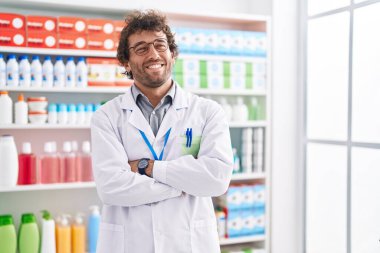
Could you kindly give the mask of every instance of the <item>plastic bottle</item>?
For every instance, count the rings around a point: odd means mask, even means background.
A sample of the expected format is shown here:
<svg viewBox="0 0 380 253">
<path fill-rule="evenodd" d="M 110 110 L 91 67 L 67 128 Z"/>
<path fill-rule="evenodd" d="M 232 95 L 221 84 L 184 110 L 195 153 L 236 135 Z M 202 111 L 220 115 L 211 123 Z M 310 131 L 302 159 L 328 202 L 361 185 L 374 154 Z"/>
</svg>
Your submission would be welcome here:
<svg viewBox="0 0 380 253">
<path fill-rule="evenodd" d="M 66 141 L 63 145 L 63 153 L 61 157 L 61 164 L 62 168 L 61 172 L 63 171 L 62 175 L 61 176 L 61 181 L 64 182 L 75 182 L 76 180 L 76 159 L 75 155 L 72 151 L 72 147 L 70 142 Z"/>
<path fill-rule="evenodd" d="M 27 124 L 28 122 L 28 104 L 24 101 L 24 97 L 22 93 L 18 95 L 18 102 L 15 103 L 15 123 L 18 124 Z"/>
<path fill-rule="evenodd" d="M 251 99 L 251 103 L 249 107 L 249 120 L 257 120 L 258 118 L 258 101 L 256 97 L 252 97 Z"/>
<path fill-rule="evenodd" d="M 7 91 L 0 91 L 0 124 L 12 124 L 13 105 L 12 100 L 9 96 Z"/>
<path fill-rule="evenodd" d="M 79 87 L 87 87 L 87 77 L 88 71 L 86 63 L 84 57 L 79 57 L 78 62 L 76 68 L 76 86 Z"/>
<path fill-rule="evenodd" d="M 253 129 L 251 128 L 244 128 L 242 134 L 242 139 L 241 137 L 242 145 L 241 154 L 241 158 L 242 172 L 247 173 L 252 173 L 253 171 Z"/>
<path fill-rule="evenodd" d="M 44 145 L 44 153 L 39 159 L 39 168 L 40 182 L 43 184 L 59 183 L 60 181 L 60 162 L 59 158 L 57 154 L 54 150 L 53 144 L 50 142 L 46 142 Z"/>
<path fill-rule="evenodd" d="M 31 87 L 41 87 L 42 85 L 42 66 L 38 56 L 34 56 L 32 57 L 31 70 Z"/>
<path fill-rule="evenodd" d="M 57 105 L 53 103 L 51 103 L 50 105 L 49 103 L 48 110 L 48 123 L 51 124 L 57 124 L 58 120 L 57 107 Z"/>
<path fill-rule="evenodd" d="M 17 247 L 17 239 L 16 230 L 14 225 L 12 216 L 10 215 L 1 215 L 0 218 L 0 252 L 5 253 L 16 253 Z"/>
<path fill-rule="evenodd" d="M 18 157 L 19 165 L 19 169 L 18 180 L 17 184 L 19 185 L 23 185 L 36 184 L 37 181 L 36 176 L 36 157 L 32 152 L 31 143 L 29 142 L 24 142 L 22 145 L 22 150 L 21 155 L 20 153 Z"/>
<path fill-rule="evenodd" d="M 226 98 L 222 97 L 220 99 L 220 103 L 225 113 L 226 117 L 228 121 L 232 121 L 232 109 L 231 105 L 227 102 Z"/>
<path fill-rule="evenodd" d="M 69 104 L 68 107 L 68 119 L 67 123 L 73 125 L 75 125 L 77 122 L 77 115 L 76 108 L 75 104 Z"/>
<path fill-rule="evenodd" d="M 1 164 L 0 169 L 0 187 L 11 187 L 16 186 L 18 177 L 18 156 L 16 147 L 13 136 L 9 135 L 4 135 L 0 137 L 0 160 Z"/>
<path fill-rule="evenodd" d="M 14 54 L 10 54 L 9 56 L 8 54 L 8 58 L 6 66 L 7 84 L 7 86 L 12 87 L 17 87 L 19 84 L 19 68 L 18 64 L 16 60 L 16 56 Z"/>
<path fill-rule="evenodd" d="M 94 107 L 93 104 L 87 104 L 85 108 L 85 124 L 88 125 L 90 124 L 92 116 L 94 111 Z"/>
<path fill-rule="evenodd" d="M 8 84 L 6 84 L 7 79 L 6 76 L 7 78 L 6 71 L 6 64 L 5 62 L 2 54 L 0 54 L 0 87 L 4 87 Z"/>
<path fill-rule="evenodd" d="M 74 58 L 72 57 L 68 57 L 67 60 L 65 68 L 65 86 L 70 88 L 75 87 L 76 65 L 75 67 Z"/>
<path fill-rule="evenodd" d="M 91 211 L 88 221 L 88 252 L 91 253 L 96 253 L 96 248 L 98 239 L 100 220 L 100 216 L 99 207 L 95 205 L 94 206 L 90 206 L 90 213 Z"/>
<path fill-rule="evenodd" d="M 219 238 L 225 238 L 226 236 L 226 217 L 225 212 L 223 212 L 222 208 L 217 208 L 216 215 L 217 222 L 217 226 Z"/>
<path fill-rule="evenodd" d="M 31 213 L 27 213 L 22 215 L 18 238 L 18 245 L 19 253 L 39 253 L 40 237 L 38 227 L 35 216 Z"/>
<path fill-rule="evenodd" d="M 61 56 L 57 56 L 56 59 L 56 61 L 54 65 L 54 87 L 64 87 L 65 85 L 65 66 L 63 62 L 63 58 Z"/>
<path fill-rule="evenodd" d="M 53 65 L 51 61 L 51 57 L 46 55 L 42 66 L 42 86 L 45 87 L 53 87 Z"/>
<path fill-rule="evenodd" d="M 72 232 L 71 230 L 72 236 L 72 253 L 85 253 L 86 247 L 86 228 L 84 224 L 83 218 L 83 214 L 78 213 L 76 216 L 72 225 Z"/>
<path fill-rule="evenodd" d="M 41 244 L 40 253 L 56 253 L 55 228 L 55 222 L 51 215 L 48 211 L 44 210 L 42 211 L 42 215 Z"/>
<path fill-rule="evenodd" d="M 89 182 L 93 181 L 92 167 L 91 152 L 90 142 L 85 140 L 82 144 L 82 152 L 79 153 L 77 157 L 77 163 L 78 181 L 85 182 Z"/>
<path fill-rule="evenodd" d="M 83 104 L 79 103 L 76 108 L 77 114 L 77 124 L 80 125 L 84 125 L 86 120 L 85 107 Z"/>
<path fill-rule="evenodd" d="M 248 109 L 246 105 L 245 106 L 244 101 L 242 97 L 238 97 L 237 99 L 237 103 L 233 106 L 233 121 L 239 121 L 243 122 L 248 120 Z"/>
<path fill-rule="evenodd" d="M 69 222 L 69 216 L 67 215 L 63 215 L 57 219 L 56 226 L 56 234 L 55 232 L 56 238 L 56 249 L 57 249 L 56 253 L 72 253 L 71 250 L 71 230 Z"/>
<path fill-rule="evenodd" d="M 240 173 L 240 159 L 237 153 L 237 149 L 235 148 L 233 148 L 233 162 L 234 160 L 233 167 L 233 173 Z"/>
<path fill-rule="evenodd" d="M 30 64 L 28 60 L 28 56 L 24 55 L 22 55 L 19 59 L 19 86 L 22 87 L 30 87 L 31 83 L 31 68 Z"/>
<path fill-rule="evenodd" d="M 66 104 L 61 103 L 61 104 L 58 105 L 58 123 L 61 124 L 67 124 L 68 122 L 68 115 L 67 108 Z"/>
</svg>

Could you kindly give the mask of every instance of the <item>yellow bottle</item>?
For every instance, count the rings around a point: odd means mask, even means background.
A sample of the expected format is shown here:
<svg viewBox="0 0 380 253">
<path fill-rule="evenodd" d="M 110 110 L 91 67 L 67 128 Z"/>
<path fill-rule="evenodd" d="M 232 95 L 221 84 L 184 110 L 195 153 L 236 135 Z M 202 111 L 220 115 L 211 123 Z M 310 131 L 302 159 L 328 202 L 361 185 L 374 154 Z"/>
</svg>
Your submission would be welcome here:
<svg viewBox="0 0 380 253">
<path fill-rule="evenodd" d="M 63 216 L 57 219 L 56 232 L 56 249 L 57 249 L 56 253 L 72 253 L 71 250 L 71 230 L 69 222 L 69 216 L 67 215 L 61 215 Z"/>
<path fill-rule="evenodd" d="M 77 214 L 75 218 L 75 222 L 73 223 L 71 228 L 72 230 L 72 253 L 85 253 L 86 235 L 86 229 L 84 224 L 83 215 L 84 214 Z"/>
</svg>

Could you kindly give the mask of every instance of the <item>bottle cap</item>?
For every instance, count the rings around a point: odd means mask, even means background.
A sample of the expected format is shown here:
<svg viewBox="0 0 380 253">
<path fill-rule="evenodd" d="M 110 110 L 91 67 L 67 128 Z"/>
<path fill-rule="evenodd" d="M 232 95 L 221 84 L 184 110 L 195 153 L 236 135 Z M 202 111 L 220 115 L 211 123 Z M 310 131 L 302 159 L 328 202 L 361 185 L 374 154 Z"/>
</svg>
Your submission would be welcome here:
<svg viewBox="0 0 380 253">
<path fill-rule="evenodd" d="M 82 104 L 81 103 L 77 104 L 77 106 L 76 111 L 79 112 L 84 112 L 85 110 L 85 106 Z"/>
<path fill-rule="evenodd" d="M 28 59 L 27 55 L 22 55 L 22 57 L 21 55 L 19 59 L 22 60 Z"/>
<path fill-rule="evenodd" d="M 94 206 L 90 206 L 89 208 L 92 215 L 100 215 L 99 207 L 96 205 L 92 205 Z"/>
<path fill-rule="evenodd" d="M 85 61 L 85 58 L 83 57 L 79 57 L 78 60 L 78 62 L 83 61 Z"/>
<path fill-rule="evenodd" d="M 101 105 L 102 104 L 98 103 L 94 105 L 94 112 L 98 110 L 101 106 Z"/>
<path fill-rule="evenodd" d="M 50 213 L 46 210 L 43 210 L 41 211 L 43 219 L 46 220 L 52 220 L 52 217 Z"/>
<path fill-rule="evenodd" d="M 244 101 L 242 97 L 238 97 L 237 100 L 237 104 L 240 105 L 244 104 Z"/>
<path fill-rule="evenodd" d="M 82 225 L 84 222 L 84 218 L 83 220 L 84 214 L 82 213 L 77 213 L 75 217 L 75 223 L 78 225 Z"/>
<path fill-rule="evenodd" d="M 63 152 L 68 153 L 70 153 L 72 150 L 71 142 L 67 141 L 65 141 L 63 145 Z"/>
<path fill-rule="evenodd" d="M 93 104 L 87 104 L 85 108 L 85 111 L 88 112 L 93 112 Z"/>
<path fill-rule="evenodd" d="M 75 152 L 79 151 L 78 150 L 78 142 L 76 141 L 72 141 L 71 143 L 72 147 L 72 151 Z"/>
<path fill-rule="evenodd" d="M 0 59 L 3 59 L 3 54 L 0 54 Z"/>
<path fill-rule="evenodd" d="M 10 54 L 9 56 L 8 54 L 8 59 L 16 59 L 16 56 L 14 54 Z"/>
<path fill-rule="evenodd" d="M 74 61 L 74 57 L 69 57 L 68 56 L 67 61 Z"/>
<path fill-rule="evenodd" d="M 54 141 L 52 141 L 51 144 L 52 148 L 52 152 L 56 152 L 57 150 L 57 143 Z"/>
<path fill-rule="evenodd" d="M 258 101 L 256 97 L 252 97 L 251 100 L 251 104 L 253 105 L 257 105 L 258 103 Z"/>
<path fill-rule="evenodd" d="M 45 55 L 44 60 L 51 60 L 51 57 L 50 56 L 46 56 Z"/>
<path fill-rule="evenodd" d="M 18 96 L 18 101 L 24 101 L 24 97 L 23 93 L 20 93 Z"/>
<path fill-rule="evenodd" d="M 50 105 L 49 103 L 48 110 L 50 112 L 57 112 L 57 105 L 53 103 L 51 103 Z"/>
<path fill-rule="evenodd" d="M 32 55 L 32 60 L 39 60 L 39 56 L 35 55 L 33 57 Z"/>
<path fill-rule="evenodd" d="M 1 215 L 0 218 L 0 226 L 12 225 L 13 223 L 13 219 L 11 215 Z"/>
<path fill-rule="evenodd" d="M 89 141 L 84 141 L 82 144 L 82 152 L 88 154 L 90 154 L 91 150 L 91 146 Z"/>
<path fill-rule="evenodd" d="M 8 91 L 0 91 L 0 95 L 8 95 Z"/>
<path fill-rule="evenodd" d="M 56 59 L 56 61 L 63 60 L 63 57 L 61 56 L 57 56 Z"/>
<path fill-rule="evenodd" d="M 67 108 L 66 104 L 60 103 L 62 104 L 59 104 L 58 108 L 58 112 L 67 112 Z"/>
<path fill-rule="evenodd" d="M 21 223 L 23 224 L 30 223 L 34 223 L 36 222 L 36 218 L 35 218 L 34 214 L 30 213 L 25 213 L 27 214 L 22 214 Z"/>
<path fill-rule="evenodd" d="M 22 145 L 22 153 L 25 154 L 31 154 L 32 152 L 31 143 L 29 142 L 23 142 Z"/>
<path fill-rule="evenodd" d="M 76 112 L 76 108 L 75 104 L 68 104 L 68 112 Z"/>
<path fill-rule="evenodd" d="M 52 143 L 50 142 L 45 142 L 44 145 L 44 152 L 47 153 L 53 153 Z"/>
<path fill-rule="evenodd" d="M 13 136 L 11 135 L 2 135 L 0 139 L 1 142 L 13 142 L 14 140 Z"/>
</svg>

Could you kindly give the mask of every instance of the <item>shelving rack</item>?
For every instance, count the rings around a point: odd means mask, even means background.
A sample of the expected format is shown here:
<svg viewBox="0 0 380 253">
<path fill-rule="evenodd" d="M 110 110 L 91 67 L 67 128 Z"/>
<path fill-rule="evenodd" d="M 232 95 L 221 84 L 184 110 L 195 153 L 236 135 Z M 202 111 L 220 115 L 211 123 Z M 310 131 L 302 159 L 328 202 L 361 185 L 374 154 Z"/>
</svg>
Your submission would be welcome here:
<svg viewBox="0 0 380 253">
<path fill-rule="evenodd" d="M 41 207 L 51 207 L 51 202 L 57 202 L 59 207 L 50 209 L 54 213 L 60 211 L 73 212 L 93 204 L 101 204 L 96 195 L 94 182 L 82 183 L 43 185 L 19 186 L 11 188 L 0 188 L 0 198 L 5 201 L 12 201 L 12 207 L 0 205 L 0 213 L 5 211 L 14 214 L 18 218 L 24 203 L 19 202 L 31 203 L 31 211 L 38 212 Z M 230 129 L 265 127 L 265 173 L 239 174 L 233 175 L 232 182 L 264 182 L 266 186 L 266 231 L 265 235 L 224 239 L 220 240 L 221 246 L 226 247 L 230 245 L 245 244 L 258 244 L 265 246 L 266 252 L 270 253 L 270 221 L 271 207 L 270 203 L 271 181 L 271 106 L 271 54 L 268 50 L 267 61 L 267 87 L 266 91 L 244 90 L 213 90 L 199 89 L 190 91 L 196 94 L 211 96 L 226 96 L 230 97 L 239 96 L 249 97 L 253 96 L 265 98 L 266 116 L 266 121 L 238 122 L 230 122 Z M 218 14 L 206 13 L 166 12 L 171 23 L 180 26 L 194 26 L 202 28 L 223 28 L 239 30 L 266 31 L 268 39 L 268 49 L 270 49 L 270 38 L 271 30 L 270 18 L 266 16 L 222 13 Z M 75 138 L 80 141 L 89 139 L 89 125 L 80 126 L 64 125 L 29 125 L 14 125 L 0 126 L 0 134 L 9 133 L 19 138 L 18 145 L 29 138 L 28 131 L 33 131 L 33 142 L 41 143 L 52 138 Z M 83 6 L 79 3 L 49 2 L 42 0 L 21 0 L 16 2 L 12 1 L 3 1 L 3 5 L 9 6 L 12 10 L 16 9 L 22 13 L 29 8 L 36 10 L 42 9 L 39 15 L 49 15 L 48 11 L 52 10 L 56 13 L 60 11 L 68 13 L 72 10 L 79 12 L 85 9 L 87 16 L 108 16 L 114 18 L 122 18 L 129 9 L 116 6 Z M 42 93 L 46 96 L 58 97 L 63 100 L 69 100 L 72 95 L 75 99 L 84 98 L 91 101 L 103 97 L 109 98 L 125 92 L 126 87 L 97 87 L 75 88 L 48 88 L 0 87 L 1 90 L 6 90 L 12 93 L 21 92 L 31 96 Z M 40 49 L 24 47 L 8 47 L 0 46 L 0 53 L 10 53 L 36 55 L 57 55 L 113 58 L 117 55 L 115 51 L 68 50 L 60 49 Z M 186 59 L 227 60 L 232 61 L 236 60 L 249 62 L 252 58 L 243 56 L 225 56 L 180 54 L 179 58 Z M 42 193 L 39 201 L 31 200 Z"/>
</svg>

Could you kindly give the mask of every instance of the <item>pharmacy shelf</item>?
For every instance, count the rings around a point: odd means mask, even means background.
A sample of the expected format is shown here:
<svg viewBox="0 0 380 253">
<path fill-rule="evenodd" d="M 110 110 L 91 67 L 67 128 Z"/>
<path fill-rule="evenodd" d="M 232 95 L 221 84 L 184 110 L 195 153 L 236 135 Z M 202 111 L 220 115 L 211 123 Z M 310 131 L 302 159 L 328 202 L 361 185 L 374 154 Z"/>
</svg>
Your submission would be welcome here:
<svg viewBox="0 0 380 253">
<path fill-rule="evenodd" d="M 265 179 L 265 173 L 239 173 L 237 174 L 233 174 L 231 180 L 232 181 L 239 181 L 250 180 L 261 179 Z"/>
<path fill-rule="evenodd" d="M 0 90 L 3 90 L 13 92 L 38 92 L 61 93 L 109 93 L 120 94 L 125 93 L 127 86 L 94 87 L 88 86 L 90 87 L 77 88 L 77 87 L 73 88 L 61 87 L 60 88 L 54 87 L 50 88 L 36 87 L 0 87 Z M 223 96 L 227 95 L 232 96 L 266 96 L 266 91 L 244 90 L 230 90 L 226 89 L 222 90 L 195 89 L 186 89 L 186 90 L 195 94 L 202 95 L 208 95 Z"/>
<path fill-rule="evenodd" d="M 243 128 L 260 127 L 265 127 L 267 126 L 267 122 L 265 121 L 249 121 L 245 122 L 229 122 L 229 127 L 232 128 Z"/>
<path fill-rule="evenodd" d="M 20 185 L 13 187 L 0 187 L 0 192 L 14 192 L 33 191 L 54 190 L 61 190 L 74 189 L 95 188 L 95 183 L 93 182 L 81 182 L 79 183 L 69 183 L 49 184 L 45 184 L 25 185 Z"/>
<path fill-rule="evenodd" d="M 265 235 L 254 235 L 256 236 L 251 236 L 232 238 L 224 239 L 220 239 L 220 245 L 222 246 L 238 244 L 256 242 L 265 241 Z"/>
<path fill-rule="evenodd" d="M 178 59 L 195 60 L 208 60 L 235 62 L 255 62 L 255 59 L 259 58 L 263 59 L 267 58 L 263 56 L 246 56 L 232 55 L 228 55 L 214 54 L 216 55 L 208 54 L 195 54 L 183 53 L 178 56 Z"/>
</svg>

